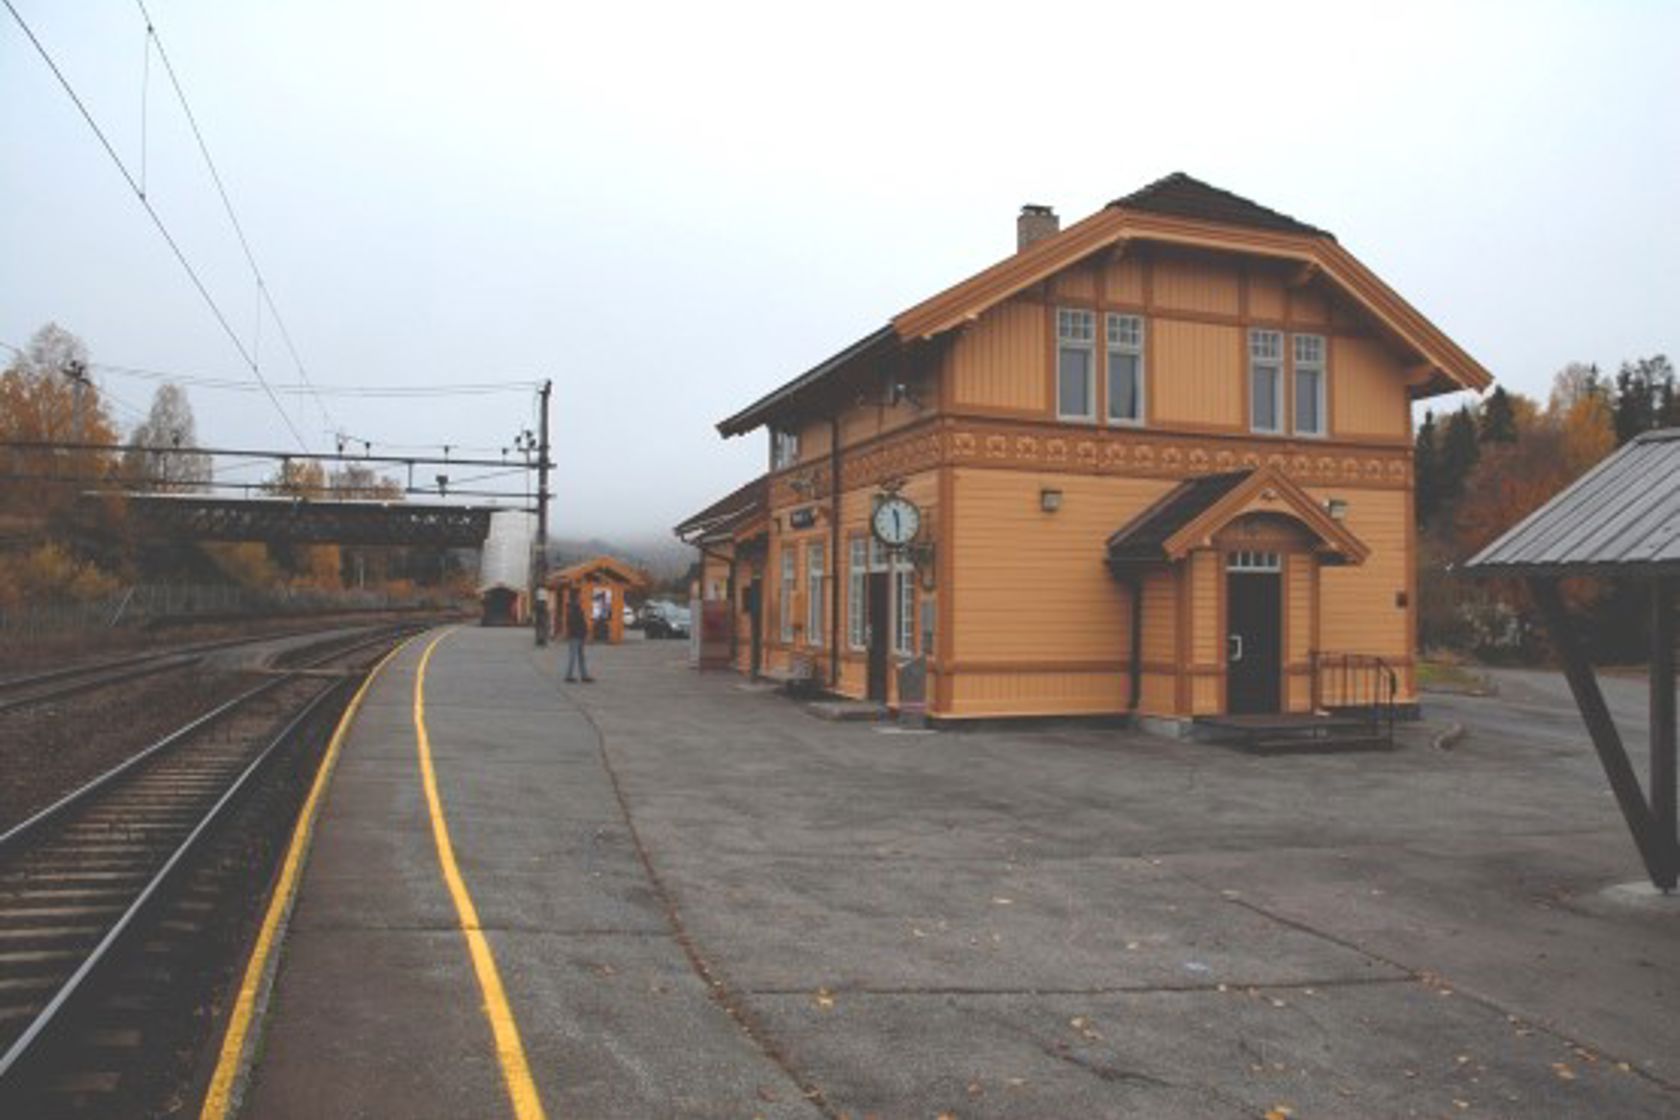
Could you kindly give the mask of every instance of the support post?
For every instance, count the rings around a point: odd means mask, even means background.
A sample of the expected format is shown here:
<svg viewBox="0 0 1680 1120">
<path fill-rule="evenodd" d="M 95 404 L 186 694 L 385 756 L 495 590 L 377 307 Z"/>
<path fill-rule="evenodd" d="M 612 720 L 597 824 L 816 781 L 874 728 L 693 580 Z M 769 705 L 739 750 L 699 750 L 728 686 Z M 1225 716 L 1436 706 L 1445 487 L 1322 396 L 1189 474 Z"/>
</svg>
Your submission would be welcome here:
<svg viewBox="0 0 1680 1120">
<path fill-rule="evenodd" d="M 548 605 L 538 596 L 546 596 L 548 507 L 549 502 L 548 475 L 550 460 L 549 410 L 552 382 L 546 379 L 539 392 L 538 494 L 537 515 L 536 552 L 532 566 L 534 582 L 532 599 L 536 646 L 543 647 L 548 644 Z"/>
<path fill-rule="evenodd" d="M 1655 884 L 1666 892 L 1675 889 L 1680 870 L 1680 833 L 1677 829 L 1676 794 L 1676 636 L 1674 603 L 1676 584 L 1675 578 L 1659 575 L 1652 580 L 1652 644 L 1649 675 L 1651 743 L 1650 768 L 1650 795 L 1656 830 L 1666 852 L 1662 873 Z"/>
<path fill-rule="evenodd" d="M 1652 882 L 1665 890 L 1673 888 L 1672 876 L 1666 870 L 1673 862 L 1674 835 L 1662 836 L 1634 772 L 1590 664 L 1575 635 L 1555 579 L 1530 577 L 1526 584 L 1543 615 L 1575 699 L 1616 798 Z"/>
</svg>

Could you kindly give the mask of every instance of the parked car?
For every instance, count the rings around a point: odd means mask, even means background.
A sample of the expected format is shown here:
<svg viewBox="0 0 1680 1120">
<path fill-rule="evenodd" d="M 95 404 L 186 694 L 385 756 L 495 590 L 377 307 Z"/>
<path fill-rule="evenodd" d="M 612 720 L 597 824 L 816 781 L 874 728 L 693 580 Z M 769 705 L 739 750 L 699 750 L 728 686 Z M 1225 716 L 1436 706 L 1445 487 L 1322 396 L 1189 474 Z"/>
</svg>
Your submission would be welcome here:
<svg viewBox="0 0 1680 1120">
<path fill-rule="evenodd" d="M 648 638 L 688 638 L 691 628 L 691 615 L 688 609 L 669 602 L 655 601 L 647 604 L 643 611 L 643 629 Z"/>
</svg>

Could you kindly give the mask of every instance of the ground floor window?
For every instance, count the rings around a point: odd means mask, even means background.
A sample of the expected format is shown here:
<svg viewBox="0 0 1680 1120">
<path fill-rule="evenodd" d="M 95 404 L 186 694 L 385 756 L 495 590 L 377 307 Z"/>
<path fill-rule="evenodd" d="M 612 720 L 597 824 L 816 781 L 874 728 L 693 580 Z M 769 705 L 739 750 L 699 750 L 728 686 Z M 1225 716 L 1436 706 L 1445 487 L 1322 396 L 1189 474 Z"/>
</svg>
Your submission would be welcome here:
<svg viewBox="0 0 1680 1120">
<path fill-rule="evenodd" d="M 797 562 L 795 550 L 791 546 L 783 548 L 781 560 L 781 600 L 779 609 L 780 627 L 780 638 L 783 643 L 791 643 L 793 639 L 794 623 L 794 602 L 797 586 Z"/>
<path fill-rule="evenodd" d="M 807 600 L 806 643 L 817 647 L 823 644 L 825 604 L 824 599 L 825 571 L 824 554 L 825 542 L 814 541 L 807 544 Z"/>
<path fill-rule="evenodd" d="M 903 558 L 895 557 L 893 575 L 894 597 L 894 648 L 896 653 L 907 656 L 914 654 L 915 624 L 914 602 L 915 598 L 915 571 Z"/>
<path fill-rule="evenodd" d="M 868 554 L 866 538 L 856 537 L 849 540 L 849 550 L 847 580 L 847 637 L 849 648 L 861 651 L 867 647 L 867 620 L 865 599 L 868 571 Z"/>
</svg>

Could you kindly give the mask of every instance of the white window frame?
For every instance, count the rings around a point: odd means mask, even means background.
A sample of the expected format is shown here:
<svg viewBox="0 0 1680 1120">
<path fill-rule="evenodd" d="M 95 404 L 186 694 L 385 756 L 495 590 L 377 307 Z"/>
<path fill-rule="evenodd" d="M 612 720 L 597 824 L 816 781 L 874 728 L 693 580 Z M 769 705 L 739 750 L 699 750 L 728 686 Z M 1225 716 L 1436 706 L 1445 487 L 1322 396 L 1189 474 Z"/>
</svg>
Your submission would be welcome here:
<svg viewBox="0 0 1680 1120">
<path fill-rule="evenodd" d="M 916 622 L 915 607 L 915 571 L 913 565 L 896 558 L 891 570 L 893 609 L 893 652 L 904 657 L 914 656 Z"/>
<path fill-rule="evenodd" d="M 799 460 L 799 433 L 777 429 L 771 429 L 771 470 L 779 470 L 796 465 Z"/>
<path fill-rule="evenodd" d="M 1144 318 L 1138 314 L 1108 313 L 1105 317 L 1105 361 L 1106 419 L 1109 424 L 1128 426 L 1143 426 L 1147 417 L 1145 339 Z M 1115 355 L 1136 357 L 1137 401 L 1137 415 L 1133 417 L 1115 416 L 1114 405 L 1115 397 L 1113 368 Z"/>
<path fill-rule="evenodd" d="M 784 545 L 782 549 L 781 586 L 781 601 L 779 607 L 780 637 L 782 644 L 792 644 L 794 637 L 794 625 L 793 602 L 797 589 L 797 551 L 793 545 Z"/>
<path fill-rule="evenodd" d="M 825 601 L 824 588 L 826 574 L 824 553 L 826 541 L 819 540 L 807 542 L 806 551 L 807 614 L 805 639 L 807 645 L 820 647 L 824 640 Z"/>
<path fill-rule="evenodd" d="M 1286 368 L 1283 331 L 1256 328 L 1250 330 L 1248 348 L 1249 358 L 1248 367 L 1249 415 L 1251 431 L 1267 434 L 1283 434 L 1284 426 L 1286 408 L 1284 372 Z M 1256 389 L 1258 378 L 1264 375 L 1270 375 L 1275 425 L 1269 427 L 1259 424 L 1255 404 L 1258 395 Z"/>
<path fill-rule="evenodd" d="M 1281 572 L 1283 567 L 1281 553 L 1274 551 L 1250 550 L 1238 550 L 1227 554 L 1227 570 L 1237 572 L 1251 572 L 1272 573 Z"/>
<path fill-rule="evenodd" d="M 1291 336 L 1292 373 L 1291 426 L 1296 435 L 1322 438 L 1328 436 L 1327 399 L 1328 357 L 1328 340 L 1324 335 L 1308 334 L 1296 334 Z M 1304 428 L 1299 426 L 1300 377 L 1303 372 L 1316 373 L 1316 398 L 1314 405 L 1318 424 L 1316 428 Z M 1302 358 L 1303 343 L 1316 343 L 1317 358 Z"/>
<path fill-rule="evenodd" d="M 868 570 L 868 538 L 858 536 L 850 539 L 848 554 L 848 602 L 847 607 L 848 645 L 850 649 L 859 651 L 867 649 L 867 625 L 866 602 Z"/>
<path fill-rule="evenodd" d="M 1079 308 L 1056 308 L 1057 339 L 1055 365 L 1057 418 L 1061 420 L 1093 423 L 1097 420 L 1096 311 Z M 1081 413 L 1069 413 L 1062 406 L 1062 357 L 1065 352 L 1073 350 L 1083 351 L 1086 359 L 1086 387 L 1089 411 Z"/>
</svg>

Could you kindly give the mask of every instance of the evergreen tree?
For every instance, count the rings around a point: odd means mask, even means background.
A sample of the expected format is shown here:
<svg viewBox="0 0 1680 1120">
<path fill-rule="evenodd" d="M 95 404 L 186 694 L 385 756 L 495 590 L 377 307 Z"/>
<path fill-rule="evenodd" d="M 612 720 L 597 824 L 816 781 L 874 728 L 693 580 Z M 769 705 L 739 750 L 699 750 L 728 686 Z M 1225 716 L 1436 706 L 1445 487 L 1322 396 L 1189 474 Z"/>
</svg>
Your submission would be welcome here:
<svg viewBox="0 0 1680 1120">
<path fill-rule="evenodd" d="M 1414 450 L 1415 518 L 1420 527 L 1428 523 L 1441 503 L 1440 451 L 1437 428 L 1432 411 L 1427 411 L 1417 433 Z"/>
<path fill-rule="evenodd" d="M 1680 407 L 1675 404 L 1675 372 L 1667 357 L 1659 354 L 1650 358 L 1629 362 L 1623 362 L 1615 378 L 1615 400 L 1613 414 L 1618 445 L 1624 444 L 1643 432 L 1680 421 Z"/>
<path fill-rule="evenodd" d="M 1478 436 L 1480 442 L 1514 443 L 1517 439 L 1517 422 L 1510 397 L 1503 386 L 1498 386 L 1484 403 L 1481 412 Z"/>
<path fill-rule="evenodd" d="M 1466 479 L 1480 456 L 1477 415 L 1468 405 L 1464 405 L 1448 419 L 1442 436 L 1439 460 L 1438 508 L 1452 504 L 1462 493 Z"/>
</svg>

